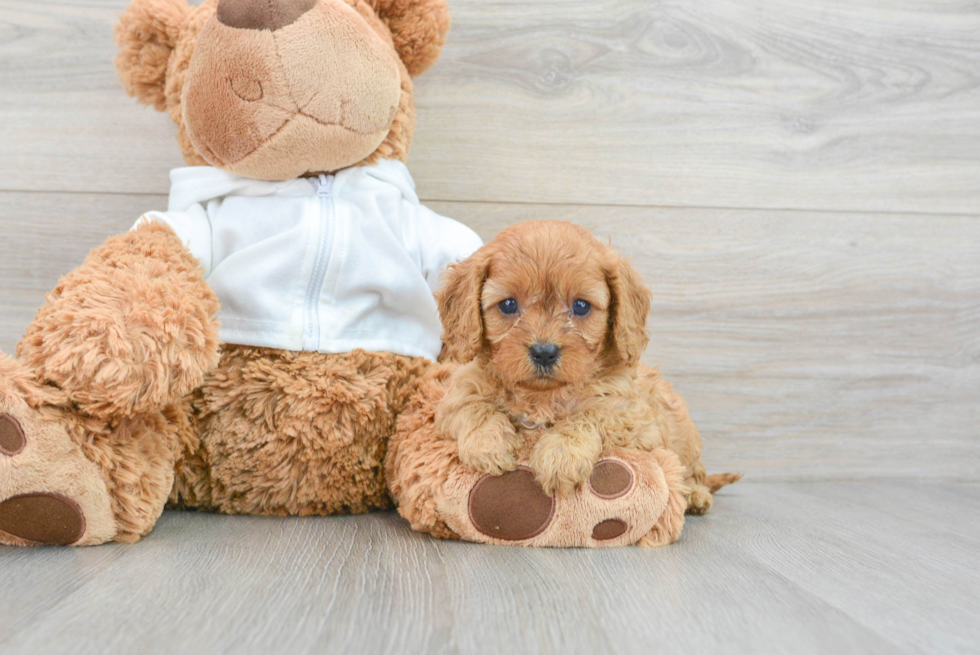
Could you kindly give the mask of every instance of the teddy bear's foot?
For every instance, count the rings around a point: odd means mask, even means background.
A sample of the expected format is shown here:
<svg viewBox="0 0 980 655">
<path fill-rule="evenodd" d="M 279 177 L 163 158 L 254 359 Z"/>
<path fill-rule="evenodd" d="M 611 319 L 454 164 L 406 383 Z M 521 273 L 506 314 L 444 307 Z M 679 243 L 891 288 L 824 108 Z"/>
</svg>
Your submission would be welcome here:
<svg viewBox="0 0 980 655">
<path fill-rule="evenodd" d="M 600 458 L 587 484 L 565 496 L 549 497 L 536 479 L 532 470 L 524 466 L 499 476 L 483 475 L 461 468 L 450 475 L 445 488 L 446 495 L 439 510 L 449 528 L 465 540 L 489 543 L 563 547 L 596 547 L 619 546 L 638 543 L 660 523 L 665 512 L 684 513 L 670 502 L 670 490 L 663 472 L 651 454 L 633 451 L 609 451 Z"/>
<path fill-rule="evenodd" d="M 116 532 L 110 498 L 104 481 L 96 464 L 86 459 L 77 444 L 72 441 L 62 424 L 42 418 L 40 411 L 32 408 L 0 378 L 0 544 L 20 546 L 39 545 L 89 545 L 103 543 L 112 539 Z"/>
</svg>

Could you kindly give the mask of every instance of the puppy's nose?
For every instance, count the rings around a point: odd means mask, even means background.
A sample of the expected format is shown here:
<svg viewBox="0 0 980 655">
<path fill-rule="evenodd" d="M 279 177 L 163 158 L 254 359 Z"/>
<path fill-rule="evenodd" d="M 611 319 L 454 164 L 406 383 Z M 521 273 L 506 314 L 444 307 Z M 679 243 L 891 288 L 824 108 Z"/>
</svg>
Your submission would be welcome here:
<svg viewBox="0 0 980 655">
<path fill-rule="evenodd" d="M 219 0 L 217 8 L 217 18 L 221 23 L 230 27 L 243 29 L 275 31 L 292 24 L 301 16 L 316 5 L 317 0 Z"/>
<path fill-rule="evenodd" d="M 552 367 L 559 360 L 562 351 L 558 345 L 551 343 L 535 343 L 529 347 L 529 355 L 532 361 L 538 366 L 546 369 Z"/>
</svg>

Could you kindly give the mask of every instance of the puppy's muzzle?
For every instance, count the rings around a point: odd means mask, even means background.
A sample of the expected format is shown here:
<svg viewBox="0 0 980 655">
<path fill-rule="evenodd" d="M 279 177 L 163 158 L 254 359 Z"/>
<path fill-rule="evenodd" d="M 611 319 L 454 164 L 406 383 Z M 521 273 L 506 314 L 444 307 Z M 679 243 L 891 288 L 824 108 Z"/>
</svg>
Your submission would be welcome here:
<svg viewBox="0 0 980 655">
<path fill-rule="evenodd" d="M 531 361 L 541 370 L 548 371 L 553 368 L 560 358 L 561 354 L 561 349 L 558 345 L 551 343 L 535 343 L 530 346 L 528 350 Z"/>
</svg>

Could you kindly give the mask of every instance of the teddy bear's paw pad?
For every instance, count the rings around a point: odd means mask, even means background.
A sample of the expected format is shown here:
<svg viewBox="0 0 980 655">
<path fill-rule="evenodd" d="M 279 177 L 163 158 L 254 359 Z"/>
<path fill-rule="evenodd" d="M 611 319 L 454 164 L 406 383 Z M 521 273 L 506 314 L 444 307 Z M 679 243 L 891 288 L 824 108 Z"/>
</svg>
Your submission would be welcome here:
<svg viewBox="0 0 980 655">
<path fill-rule="evenodd" d="M 12 456 L 16 455 L 22 451 L 26 445 L 27 441 L 23 430 L 19 422 L 14 418 L 7 414 L 0 414 L 0 455 Z"/>
<path fill-rule="evenodd" d="M 632 470 L 622 462 L 616 460 L 606 459 L 597 463 L 589 480 L 589 485 L 593 493 L 600 498 L 609 500 L 618 498 L 629 492 L 634 483 L 634 475 Z"/>
<path fill-rule="evenodd" d="M 63 495 L 50 493 L 30 493 L 9 498 L 0 504 L 0 531 L 17 538 L 35 544 L 64 545 L 72 544 L 79 540 L 85 532 L 85 518 L 77 503 Z"/>
<path fill-rule="evenodd" d="M 470 519 L 474 527 L 484 535 L 506 541 L 519 541 L 529 539 L 542 533 L 552 522 L 555 512 L 555 500 L 546 494 L 529 467 L 521 467 L 498 476 L 484 475 L 479 479 L 470 492 L 468 506 Z"/>
<path fill-rule="evenodd" d="M 598 541 L 607 541 L 621 536 L 627 532 L 629 528 L 628 524 L 624 521 L 620 519 L 607 519 L 597 524 L 592 531 L 592 538 Z"/>
</svg>

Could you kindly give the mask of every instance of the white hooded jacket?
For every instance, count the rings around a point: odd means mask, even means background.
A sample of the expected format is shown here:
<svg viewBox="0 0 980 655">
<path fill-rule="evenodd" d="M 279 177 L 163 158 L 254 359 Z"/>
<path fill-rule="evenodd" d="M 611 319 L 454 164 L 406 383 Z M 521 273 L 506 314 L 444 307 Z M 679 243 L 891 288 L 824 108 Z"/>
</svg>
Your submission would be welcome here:
<svg viewBox="0 0 980 655">
<path fill-rule="evenodd" d="M 346 169 L 334 175 L 271 183 L 242 177 L 211 167 L 183 167 L 172 171 L 168 212 L 148 212 L 139 221 L 158 221 L 171 227 L 203 266 L 207 281 L 220 299 L 220 338 L 226 343 L 339 354 L 356 348 L 436 359 L 440 351 L 441 326 L 433 292 L 446 265 L 470 255 L 483 244 L 477 235 L 462 224 L 434 213 L 419 202 L 411 176 L 402 162 L 387 160 L 376 165 Z"/>
</svg>

